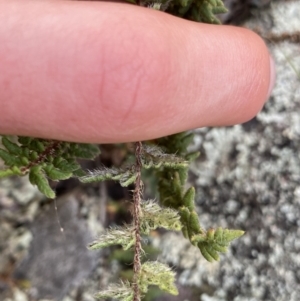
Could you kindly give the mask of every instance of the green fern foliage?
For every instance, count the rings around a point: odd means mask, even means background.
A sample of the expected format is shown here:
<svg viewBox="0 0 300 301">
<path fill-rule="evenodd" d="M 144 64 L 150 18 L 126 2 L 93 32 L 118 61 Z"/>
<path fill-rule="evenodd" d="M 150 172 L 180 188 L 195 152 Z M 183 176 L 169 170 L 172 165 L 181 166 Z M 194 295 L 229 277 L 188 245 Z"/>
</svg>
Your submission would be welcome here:
<svg viewBox="0 0 300 301">
<path fill-rule="evenodd" d="M 225 253 L 227 250 L 231 242 L 235 239 L 241 237 L 245 232 L 241 230 L 234 230 L 224 229 L 219 227 L 216 230 L 212 229 L 208 230 L 205 234 L 201 234 L 195 235 L 191 237 L 191 242 L 197 245 L 205 259 L 209 261 L 209 262 L 218 261 L 219 257 L 218 253 L 220 252 Z"/>
<path fill-rule="evenodd" d="M 164 152 L 163 149 L 162 149 L 157 146 L 153 146 L 145 145 L 143 149 L 142 156 L 142 166 L 146 169 L 153 168 L 157 169 L 162 167 L 179 168 L 188 168 L 188 161 L 183 158 L 180 157 L 173 154 L 169 154 Z"/>
<path fill-rule="evenodd" d="M 179 157 L 172 154 L 167 154 L 162 151 L 163 150 L 156 146 L 146 146 L 142 149 L 141 159 L 142 167 L 146 169 L 152 169 L 150 168 L 158 169 L 164 166 L 172 168 L 188 168 L 188 162 L 184 159 Z M 136 179 L 136 174 L 135 169 L 132 165 L 128 165 L 121 168 L 109 168 L 103 167 L 93 171 L 88 171 L 88 173 L 80 178 L 83 183 L 87 183 L 111 180 L 119 181 L 121 186 L 126 187 L 133 183 Z"/>
<path fill-rule="evenodd" d="M 49 179 L 55 181 L 64 180 L 74 176 L 82 176 L 84 173 L 77 162 L 77 158 L 88 159 L 94 159 L 99 153 L 99 149 L 96 145 L 73 143 L 51 140 L 39 139 L 27 137 L 19 137 L 17 140 L 3 135 L 1 140 L 3 148 L 0 148 L 0 156 L 7 168 L 0 171 L 0 178 L 15 175 L 20 176 L 29 175 L 29 179 L 32 184 L 37 186 L 40 191 L 48 198 L 55 198 L 55 193 L 49 184 Z"/>
<path fill-rule="evenodd" d="M 144 295 L 148 290 L 149 285 L 156 285 L 162 290 L 171 294 L 176 295 L 179 293 L 175 285 L 175 273 L 166 265 L 159 262 L 146 262 L 142 265 L 140 273 L 138 277 L 139 283 L 139 288 Z"/>
<path fill-rule="evenodd" d="M 219 19 L 214 15 L 228 12 L 224 5 L 222 0 L 172 0 L 170 4 L 166 11 L 174 15 L 187 19 L 199 22 L 214 24 L 220 24 Z"/>
<path fill-rule="evenodd" d="M 101 291 L 95 295 L 95 298 L 100 299 L 113 299 L 123 301 L 132 301 L 133 299 L 134 293 L 132 288 L 129 282 L 122 282 L 119 284 L 112 284 L 105 290 Z"/>
<path fill-rule="evenodd" d="M 192 187 L 186 190 L 185 188 L 188 170 L 188 169 L 182 166 L 164 166 L 156 172 L 159 180 L 158 187 L 161 202 L 163 206 L 172 208 L 178 212 L 181 222 L 183 235 L 194 245 L 199 248 L 200 251 L 204 258 L 210 262 L 219 260 L 218 252 L 226 252 L 227 249 L 231 241 L 243 235 L 245 233 L 240 230 L 231 230 L 219 228 L 217 230 L 211 229 L 206 232 L 201 226 L 195 206 L 195 189 Z M 193 138 L 193 134 L 189 133 L 181 133 L 178 134 L 162 138 L 155 142 L 167 153 L 175 153 L 179 156 L 189 161 L 197 157 L 200 154 L 196 152 L 189 152 L 188 148 Z"/>
<path fill-rule="evenodd" d="M 149 235 L 150 231 L 161 227 L 173 230 L 180 230 L 181 228 L 180 218 L 177 211 L 167 208 L 163 208 L 153 201 L 142 202 L 140 216 L 141 222 L 140 227 L 141 233 L 145 235 Z M 139 290 L 141 295 L 146 294 L 150 285 L 156 285 L 162 290 L 174 294 L 179 294 L 175 285 L 175 274 L 168 266 L 158 262 L 145 262 L 141 267 L 136 279 L 137 279 Z M 89 245 L 89 249 L 95 250 L 114 245 L 121 245 L 125 251 L 131 248 L 135 245 L 134 226 L 133 224 L 122 227 L 112 228 L 108 230 L 96 240 Z M 128 282 L 110 286 L 108 289 L 98 293 L 96 297 L 100 299 L 112 298 L 124 301 L 129 301 L 133 300 L 133 284 Z"/>
<path fill-rule="evenodd" d="M 120 227 L 112 228 L 108 229 L 105 234 L 101 235 L 98 239 L 91 243 L 88 247 L 91 250 L 95 250 L 100 249 L 114 245 L 121 245 L 125 251 L 129 249 L 134 245 L 135 241 L 134 235 L 133 232 L 133 226 L 123 226 L 125 227 Z"/>
<path fill-rule="evenodd" d="M 134 169 L 131 165 L 123 168 L 109 168 L 103 167 L 99 169 L 92 171 L 88 171 L 88 174 L 85 175 L 79 178 L 84 183 L 88 183 L 104 181 L 109 180 L 119 181 L 119 182 L 122 187 L 126 187 L 133 183 L 136 179 L 136 174 Z"/>
<path fill-rule="evenodd" d="M 142 202 L 141 209 L 141 232 L 144 234 L 149 235 L 150 231 L 154 230 L 158 228 L 164 228 L 170 230 L 177 231 L 181 231 L 182 225 L 180 221 L 180 217 L 177 211 L 170 208 L 162 207 L 157 203 L 153 201 Z"/>
<path fill-rule="evenodd" d="M 199 152 L 189 152 L 188 148 L 193 138 L 193 133 L 182 133 L 162 138 L 153 142 L 161 146 L 145 145 L 141 151 L 141 161 L 143 169 L 152 169 L 156 171 L 157 178 L 159 179 L 158 186 L 160 205 L 153 201 L 143 202 L 141 206 L 141 233 L 145 235 L 149 235 L 150 231 L 160 227 L 177 231 L 181 230 L 184 236 L 194 245 L 198 247 L 203 256 L 209 261 L 219 260 L 218 252 L 226 252 L 231 241 L 243 235 L 244 231 L 218 228 L 216 231 L 212 229 L 206 232 L 201 226 L 195 206 L 195 189 L 192 187 L 185 189 L 188 170 L 188 162 L 198 156 Z M 134 166 L 128 166 L 119 168 L 104 168 L 94 171 L 89 171 L 88 174 L 79 179 L 83 182 L 96 182 L 110 179 L 119 181 L 122 186 L 127 186 L 133 183 L 136 178 L 136 174 Z M 129 226 L 122 229 L 116 228 L 110 229 L 96 241 L 90 245 L 91 250 L 117 244 L 122 245 L 123 249 L 127 250 L 134 245 L 135 241 L 132 232 L 133 226 Z M 212 231 L 215 231 L 215 236 L 211 236 Z"/>
<path fill-rule="evenodd" d="M 159 204 L 153 201 L 148 201 L 142 203 L 140 215 L 141 219 L 141 223 L 140 227 L 141 233 L 145 235 L 149 235 L 150 231 L 154 230 L 158 228 L 163 228 L 176 231 L 180 231 L 181 227 L 180 217 L 177 211 L 159 206 Z M 121 245 L 125 251 L 129 249 L 135 244 L 135 239 L 133 233 L 134 225 L 125 225 L 127 226 L 120 227 L 110 228 L 96 240 L 90 244 L 88 248 L 92 250 L 102 249 L 102 248 L 111 246 L 112 245 Z"/>
<path fill-rule="evenodd" d="M 174 167 L 165 166 L 159 170 L 157 172 L 156 176 L 159 180 L 158 186 L 158 190 L 160 197 L 160 201 L 164 206 L 173 208 L 177 210 L 183 205 L 184 186 L 185 186 L 188 174 L 188 165 L 183 166 L 172 166 Z M 189 133 L 185 132 L 169 136 L 159 139 L 155 141 L 165 153 L 170 154 L 175 154 L 180 157 L 184 159 L 186 162 L 190 162 L 198 157 L 201 154 L 198 152 L 190 152 L 187 150 L 193 139 L 193 133 Z"/>
<path fill-rule="evenodd" d="M 147 0 L 145 1 L 141 1 L 142 5 L 153 9 L 165 11 L 166 12 L 182 18 L 198 22 L 213 24 L 220 24 L 219 19 L 215 15 L 224 13 L 228 12 L 222 0 Z M 138 1 L 132 0 L 126 0 L 130 3 L 137 4 Z"/>
<path fill-rule="evenodd" d="M 175 274 L 167 265 L 157 262 L 153 262 L 149 261 L 142 264 L 141 269 L 137 277 L 138 285 L 140 292 L 141 296 L 145 295 L 148 292 L 149 286 L 156 285 L 162 290 L 171 294 L 176 295 L 179 293 L 175 285 Z M 114 299 L 122 301 L 132 301 L 134 297 L 133 285 L 129 282 L 122 282 L 119 284 L 114 284 L 110 285 L 107 289 L 100 292 L 94 296 L 98 299 Z"/>
</svg>

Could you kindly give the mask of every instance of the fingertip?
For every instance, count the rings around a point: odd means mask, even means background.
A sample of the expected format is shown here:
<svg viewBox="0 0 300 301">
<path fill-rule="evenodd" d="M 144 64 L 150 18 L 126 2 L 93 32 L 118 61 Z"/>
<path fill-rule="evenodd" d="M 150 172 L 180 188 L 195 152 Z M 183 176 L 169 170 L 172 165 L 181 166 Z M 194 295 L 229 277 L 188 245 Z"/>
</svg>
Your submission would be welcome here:
<svg viewBox="0 0 300 301">
<path fill-rule="evenodd" d="M 214 34 L 214 42 L 219 44 L 218 52 L 221 57 L 219 66 L 213 65 L 210 68 L 215 75 L 219 74 L 219 78 L 210 79 L 219 89 L 211 90 L 212 101 L 214 108 L 218 110 L 218 114 L 210 114 L 211 118 L 207 121 L 210 126 L 223 126 L 246 122 L 254 117 L 262 108 L 267 97 L 271 79 L 270 55 L 265 43 L 259 35 L 247 29 L 228 26 L 222 26 Z"/>
</svg>

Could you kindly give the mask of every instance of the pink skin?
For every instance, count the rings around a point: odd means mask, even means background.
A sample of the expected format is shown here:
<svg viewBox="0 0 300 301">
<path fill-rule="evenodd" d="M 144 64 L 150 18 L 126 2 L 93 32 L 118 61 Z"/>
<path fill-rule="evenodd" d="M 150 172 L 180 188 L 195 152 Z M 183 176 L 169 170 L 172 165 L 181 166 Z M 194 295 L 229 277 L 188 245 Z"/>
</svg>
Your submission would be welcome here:
<svg viewBox="0 0 300 301">
<path fill-rule="evenodd" d="M 22 135 L 73 141 L 106 143 L 147 140 L 198 127 L 230 125 L 247 121 L 257 114 L 268 97 L 268 91 L 272 80 L 269 53 L 263 41 L 253 32 L 241 28 L 200 24 L 183 20 L 160 12 L 127 4 L 116 3 L 26 0 L 0 0 L 0 133 Z"/>
</svg>

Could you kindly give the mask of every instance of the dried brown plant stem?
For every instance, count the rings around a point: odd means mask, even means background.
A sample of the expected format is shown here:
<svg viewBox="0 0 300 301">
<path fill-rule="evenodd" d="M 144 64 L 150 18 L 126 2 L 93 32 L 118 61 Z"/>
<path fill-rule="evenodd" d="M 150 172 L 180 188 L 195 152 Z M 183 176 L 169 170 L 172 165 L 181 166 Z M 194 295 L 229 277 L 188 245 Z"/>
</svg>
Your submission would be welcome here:
<svg viewBox="0 0 300 301">
<path fill-rule="evenodd" d="M 135 156 L 136 158 L 135 169 L 137 176 L 135 183 L 135 188 L 133 194 L 134 207 L 133 210 L 134 228 L 135 234 L 134 257 L 134 264 L 133 271 L 134 269 L 133 288 L 134 294 L 133 301 L 140 301 L 140 293 L 138 281 L 138 277 L 140 272 L 141 266 L 141 260 L 140 260 L 142 249 L 141 245 L 140 222 L 141 200 L 143 185 L 141 178 L 141 174 L 142 164 L 141 160 L 142 148 L 142 142 L 135 142 Z"/>
</svg>

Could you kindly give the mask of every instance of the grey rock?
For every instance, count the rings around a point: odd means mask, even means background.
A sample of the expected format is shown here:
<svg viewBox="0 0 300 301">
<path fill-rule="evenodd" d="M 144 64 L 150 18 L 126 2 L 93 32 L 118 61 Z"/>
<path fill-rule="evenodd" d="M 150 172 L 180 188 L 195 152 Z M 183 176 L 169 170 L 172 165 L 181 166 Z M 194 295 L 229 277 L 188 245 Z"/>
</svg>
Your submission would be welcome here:
<svg viewBox="0 0 300 301">
<path fill-rule="evenodd" d="M 21 279 L 27 279 L 31 285 L 30 291 L 33 298 L 45 298 L 53 300 L 61 300 L 72 287 L 80 284 L 90 274 L 96 263 L 95 258 L 98 252 L 90 252 L 86 247 L 92 239 L 88 228 L 85 221 L 79 218 L 78 213 L 78 203 L 74 197 L 70 196 L 57 200 L 58 208 L 57 213 L 53 205 L 46 206 L 33 223 L 31 227 L 33 238 L 27 257 L 16 270 L 15 277 Z M 62 226 L 63 232 L 61 231 Z"/>
</svg>

